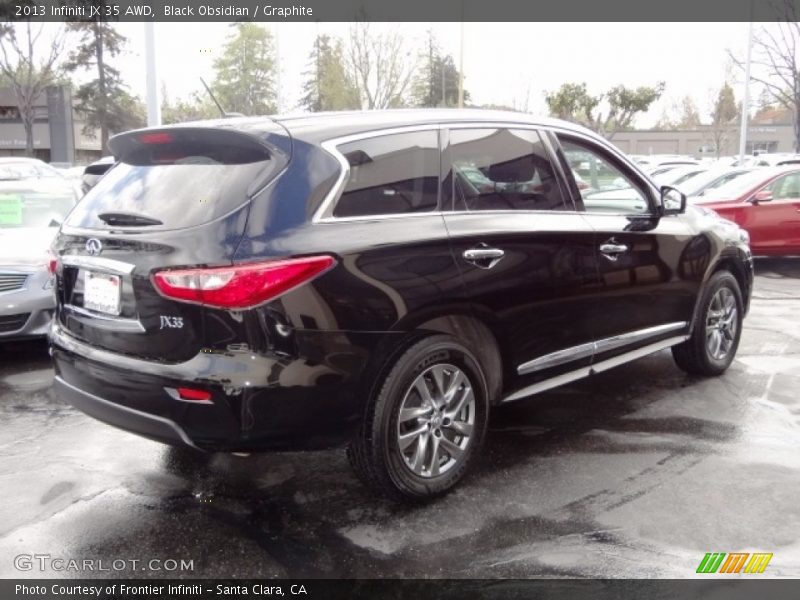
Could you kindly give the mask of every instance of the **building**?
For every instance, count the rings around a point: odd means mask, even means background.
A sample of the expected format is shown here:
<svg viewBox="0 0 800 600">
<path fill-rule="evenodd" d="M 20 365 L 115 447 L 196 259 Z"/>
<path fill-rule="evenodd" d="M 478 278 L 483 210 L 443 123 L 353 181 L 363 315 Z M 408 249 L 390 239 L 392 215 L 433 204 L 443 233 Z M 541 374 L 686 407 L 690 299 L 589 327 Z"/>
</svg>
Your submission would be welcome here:
<svg viewBox="0 0 800 600">
<path fill-rule="evenodd" d="M 739 151 L 739 126 L 735 125 L 723 131 L 715 131 L 712 127 L 704 125 L 692 130 L 641 130 L 618 132 L 610 141 L 626 153 L 639 155 L 662 154 L 672 154 L 689 155 L 697 157 L 710 156 L 717 156 L 715 140 L 719 139 L 721 148 L 720 156 L 736 155 Z M 745 154 L 752 154 L 756 151 L 761 152 L 795 152 L 795 139 L 791 111 L 784 109 L 771 109 L 761 111 L 749 121 Z"/>
<path fill-rule="evenodd" d="M 95 160 L 101 156 L 100 140 L 99 135 L 92 137 L 84 133 L 85 122 L 73 109 L 71 95 L 69 86 L 50 86 L 35 101 L 36 115 L 33 128 L 34 148 L 36 157 L 48 162 L 76 164 L 84 164 Z M 26 150 L 26 137 L 13 88 L 0 88 L 0 156 L 24 155 Z"/>
</svg>

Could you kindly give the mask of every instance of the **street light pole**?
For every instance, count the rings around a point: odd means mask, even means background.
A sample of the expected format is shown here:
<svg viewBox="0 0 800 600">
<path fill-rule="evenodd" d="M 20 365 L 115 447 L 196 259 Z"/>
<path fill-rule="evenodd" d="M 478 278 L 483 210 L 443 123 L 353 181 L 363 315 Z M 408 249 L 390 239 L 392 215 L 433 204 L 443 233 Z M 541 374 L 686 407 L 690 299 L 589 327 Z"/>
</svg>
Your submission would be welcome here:
<svg viewBox="0 0 800 600">
<path fill-rule="evenodd" d="M 739 159 L 738 164 L 743 166 L 746 147 L 748 120 L 749 98 L 751 59 L 753 36 L 753 23 L 751 18 L 748 28 L 748 40 L 745 69 L 745 77 L 742 107 L 740 136 L 739 153 Z"/>
<path fill-rule="evenodd" d="M 161 114 L 156 66 L 154 23 L 150 21 L 144 23 L 145 33 L 145 61 L 146 83 L 147 117 L 147 123 L 149 127 L 161 126 Z"/>
<path fill-rule="evenodd" d="M 460 23 L 460 41 L 459 64 L 458 96 L 458 107 L 463 109 L 464 101 L 463 63 L 464 61 L 464 32 L 463 9 L 463 2 L 462 4 L 462 19 Z"/>
</svg>

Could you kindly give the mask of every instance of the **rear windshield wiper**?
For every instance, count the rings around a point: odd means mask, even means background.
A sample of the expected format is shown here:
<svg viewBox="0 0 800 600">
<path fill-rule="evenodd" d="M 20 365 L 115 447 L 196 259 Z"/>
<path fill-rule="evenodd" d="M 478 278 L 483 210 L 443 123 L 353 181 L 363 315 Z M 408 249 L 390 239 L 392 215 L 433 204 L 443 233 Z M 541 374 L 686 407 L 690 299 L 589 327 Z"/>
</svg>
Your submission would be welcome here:
<svg viewBox="0 0 800 600">
<path fill-rule="evenodd" d="M 130 213 L 110 212 L 98 214 L 98 218 L 107 224 L 114 226 L 142 226 L 163 225 L 162 221 L 145 216 Z"/>
</svg>

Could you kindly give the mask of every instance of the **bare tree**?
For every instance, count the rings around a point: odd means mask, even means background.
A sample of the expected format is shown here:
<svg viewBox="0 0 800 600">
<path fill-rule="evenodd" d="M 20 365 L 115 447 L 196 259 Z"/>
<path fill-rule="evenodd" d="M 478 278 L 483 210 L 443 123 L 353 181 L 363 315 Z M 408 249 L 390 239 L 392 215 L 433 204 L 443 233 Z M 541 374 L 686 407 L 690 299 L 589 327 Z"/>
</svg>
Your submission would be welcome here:
<svg viewBox="0 0 800 600">
<path fill-rule="evenodd" d="M 11 86 L 15 94 L 20 115 L 25 130 L 26 140 L 26 153 L 29 157 L 34 155 L 33 127 L 36 114 L 35 102 L 48 86 L 57 81 L 57 63 L 63 52 L 65 40 L 64 26 L 59 26 L 48 44 L 41 38 L 45 28 L 44 22 L 33 26 L 30 21 L 21 23 L 7 23 L 0 25 L 0 72 Z"/>
<path fill-rule="evenodd" d="M 751 79 L 762 84 L 779 103 L 792 112 L 795 138 L 795 150 L 800 152 L 800 72 L 798 68 L 798 48 L 800 40 L 800 8 L 796 0 L 780 0 L 779 5 L 780 20 L 776 23 L 759 28 L 754 37 L 751 61 L 752 68 Z M 737 66 L 743 68 L 745 63 L 729 51 L 730 57 Z"/>
<path fill-rule="evenodd" d="M 347 55 L 348 68 L 359 90 L 362 101 L 362 108 L 371 109 L 382 109 L 402 106 L 405 102 L 404 97 L 410 86 L 415 69 L 416 58 L 407 48 L 402 36 L 397 30 L 380 34 L 372 33 L 369 23 L 360 21 L 351 25 Z"/>
<path fill-rule="evenodd" d="M 715 149 L 717 158 L 721 158 L 724 148 L 727 154 L 727 147 L 731 139 L 734 139 L 740 120 L 741 113 L 740 104 L 736 102 L 732 86 L 726 81 L 712 99 L 711 121 L 707 130 Z"/>
</svg>

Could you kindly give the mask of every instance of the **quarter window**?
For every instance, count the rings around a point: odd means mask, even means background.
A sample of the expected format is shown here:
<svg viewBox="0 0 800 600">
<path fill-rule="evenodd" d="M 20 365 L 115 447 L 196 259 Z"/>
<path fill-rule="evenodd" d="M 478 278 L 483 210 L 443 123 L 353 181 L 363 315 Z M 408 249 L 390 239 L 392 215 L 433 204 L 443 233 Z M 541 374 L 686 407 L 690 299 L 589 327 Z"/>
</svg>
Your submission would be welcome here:
<svg viewBox="0 0 800 600">
<path fill-rule="evenodd" d="M 573 210 L 573 206 L 564 194 L 544 144 L 537 131 L 488 128 L 484 129 L 455 129 L 450 131 L 449 153 L 452 165 L 451 171 L 445 180 L 445 191 L 448 198 L 452 197 L 454 210 L 469 211 L 500 210 Z"/>
<path fill-rule="evenodd" d="M 436 210 L 438 202 L 438 188 L 440 161 L 437 131 L 418 132 L 394 134 L 366 139 L 340 145 L 336 148 L 349 162 L 350 172 L 347 184 L 334 210 L 334 217 L 347 217 L 427 212 Z"/>
<path fill-rule="evenodd" d="M 587 144 L 580 143 L 559 136 L 562 149 L 581 196 L 585 212 L 621 214 L 647 214 L 650 210 L 646 193 L 635 179 L 624 172 L 611 161 Z"/>
</svg>

